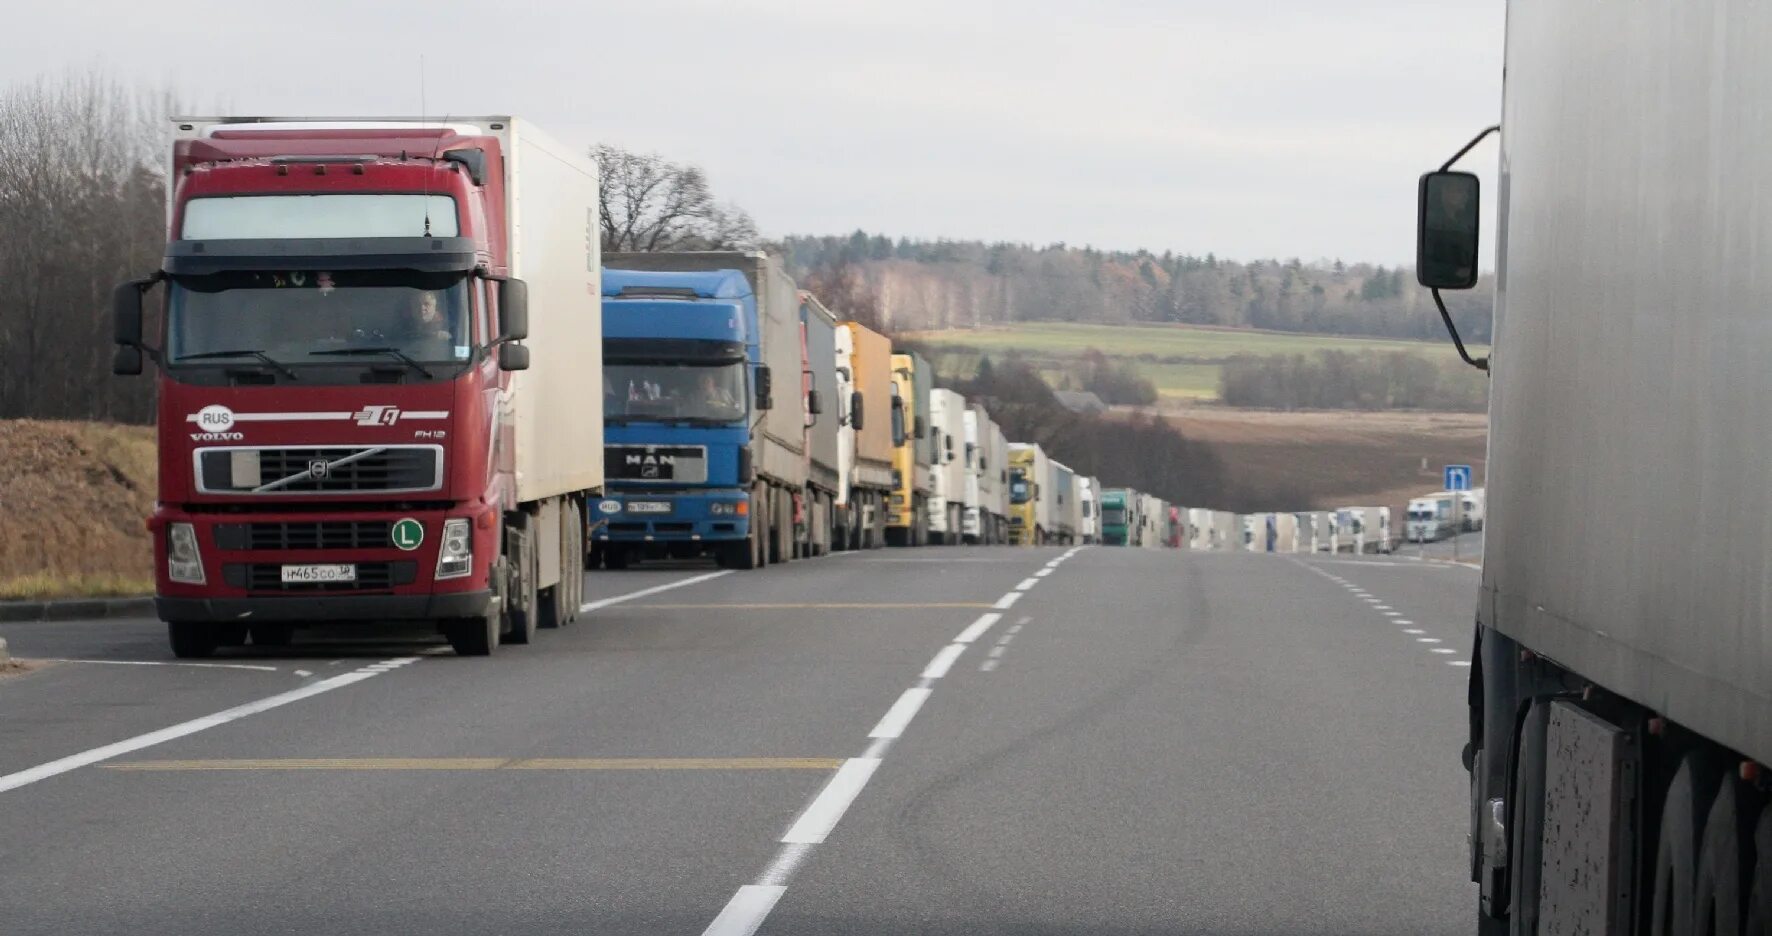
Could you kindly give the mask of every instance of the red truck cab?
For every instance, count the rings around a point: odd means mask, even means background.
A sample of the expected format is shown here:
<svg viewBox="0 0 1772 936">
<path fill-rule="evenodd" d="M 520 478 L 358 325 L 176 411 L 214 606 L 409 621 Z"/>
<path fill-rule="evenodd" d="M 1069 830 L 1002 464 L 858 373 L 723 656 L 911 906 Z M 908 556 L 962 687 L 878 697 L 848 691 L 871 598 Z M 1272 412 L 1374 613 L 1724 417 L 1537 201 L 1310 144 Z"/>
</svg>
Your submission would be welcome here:
<svg viewBox="0 0 1772 936">
<path fill-rule="evenodd" d="M 466 128 L 413 125 L 368 126 L 178 121 L 172 163 L 168 243 L 162 268 L 152 278 L 118 287 L 115 303 L 118 374 L 140 373 L 144 351 L 157 360 L 159 491 L 153 517 L 157 605 L 178 656 L 204 656 L 223 644 L 286 644 L 295 625 L 320 621 L 436 620 L 459 650 L 507 630 L 501 517 L 515 498 L 510 426 L 502 413 L 515 371 L 527 367 L 527 314 L 523 283 L 507 279 L 501 140 Z M 142 296 L 156 281 L 165 285 L 154 345 L 142 340 Z"/>
</svg>

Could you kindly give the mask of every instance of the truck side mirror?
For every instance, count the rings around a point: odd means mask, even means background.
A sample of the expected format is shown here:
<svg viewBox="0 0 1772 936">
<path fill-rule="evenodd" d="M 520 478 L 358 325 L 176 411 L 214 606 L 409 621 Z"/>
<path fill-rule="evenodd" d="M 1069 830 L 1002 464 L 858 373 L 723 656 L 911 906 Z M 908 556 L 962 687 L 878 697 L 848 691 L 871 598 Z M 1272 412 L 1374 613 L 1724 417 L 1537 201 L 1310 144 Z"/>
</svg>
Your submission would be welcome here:
<svg viewBox="0 0 1772 936">
<path fill-rule="evenodd" d="M 755 382 L 756 410 L 769 410 L 773 408 L 772 391 L 772 376 L 770 368 L 766 365 L 757 365 L 755 375 Z"/>
<path fill-rule="evenodd" d="M 511 341 L 526 339 L 529 335 L 527 300 L 527 286 L 524 281 L 516 279 L 506 279 L 499 282 L 498 298 L 499 304 L 500 338 Z"/>
<path fill-rule="evenodd" d="M 892 439 L 894 448 L 904 445 L 906 438 L 904 428 L 903 403 L 902 398 L 894 396 L 891 402 L 892 411 Z"/>
<path fill-rule="evenodd" d="M 864 418 L 863 395 L 859 390 L 851 393 L 850 416 L 850 423 L 857 432 L 864 430 Z"/>
<path fill-rule="evenodd" d="M 807 400 L 807 410 L 810 415 L 816 416 L 822 414 L 823 410 L 822 403 L 822 396 L 819 390 L 814 389 L 808 391 Z"/>
<path fill-rule="evenodd" d="M 507 342 L 499 345 L 497 350 L 499 368 L 506 372 L 527 370 L 530 365 L 530 349 L 524 345 Z"/>
<path fill-rule="evenodd" d="M 112 296 L 112 311 L 114 340 L 117 345 L 113 360 L 113 373 L 122 376 L 139 375 L 142 371 L 142 358 L 141 343 L 143 328 L 142 295 L 144 284 L 134 281 L 115 286 Z"/>
<path fill-rule="evenodd" d="M 1418 190 L 1417 280 L 1422 286 L 1433 289 L 1461 290 L 1473 288 L 1478 281 L 1480 180 L 1469 172 L 1435 171 L 1421 175 Z"/>
<path fill-rule="evenodd" d="M 923 416 L 919 415 L 914 418 L 913 425 L 913 436 L 918 439 L 924 439 L 927 435 L 927 429 Z"/>
</svg>

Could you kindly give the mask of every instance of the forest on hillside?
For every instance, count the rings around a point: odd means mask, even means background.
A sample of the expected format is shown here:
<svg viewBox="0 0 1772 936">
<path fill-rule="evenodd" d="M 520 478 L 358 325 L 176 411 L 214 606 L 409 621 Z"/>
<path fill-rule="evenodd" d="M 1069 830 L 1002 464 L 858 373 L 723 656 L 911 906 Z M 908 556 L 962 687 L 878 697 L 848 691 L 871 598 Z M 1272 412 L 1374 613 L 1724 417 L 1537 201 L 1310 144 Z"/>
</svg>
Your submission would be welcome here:
<svg viewBox="0 0 1772 936">
<path fill-rule="evenodd" d="M 1048 321 L 1119 324 L 1167 322 L 1319 333 L 1441 339 L 1444 328 L 1428 294 L 1405 268 L 1340 261 L 1264 260 L 1236 261 L 1208 255 L 1097 250 L 1058 243 L 1045 246 L 960 240 L 896 239 L 859 230 L 847 236 L 789 236 L 779 244 L 796 275 L 829 278 L 842 270 L 871 298 L 881 326 L 893 332 L 972 327 L 1011 322 Z M 1467 342 L 1489 342 L 1493 281 L 1486 278 L 1471 292 L 1445 294 L 1447 305 Z"/>
</svg>

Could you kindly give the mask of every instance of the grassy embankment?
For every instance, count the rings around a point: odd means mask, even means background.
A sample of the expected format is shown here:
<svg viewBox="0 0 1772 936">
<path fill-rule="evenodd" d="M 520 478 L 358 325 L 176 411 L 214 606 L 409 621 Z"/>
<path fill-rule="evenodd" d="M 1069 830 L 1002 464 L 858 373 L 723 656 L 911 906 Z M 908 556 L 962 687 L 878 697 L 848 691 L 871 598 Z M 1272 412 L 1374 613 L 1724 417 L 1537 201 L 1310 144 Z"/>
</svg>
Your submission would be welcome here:
<svg viewBox="0 0 1772 936">
<path fill-rule="evenodd" d="M 0 600 L 133 595 L 152 593 L 152 547 L 144 522 L 154 503 L 157 468 L 153 427 L 24 420 L 0 421 Z"/>
</svg>

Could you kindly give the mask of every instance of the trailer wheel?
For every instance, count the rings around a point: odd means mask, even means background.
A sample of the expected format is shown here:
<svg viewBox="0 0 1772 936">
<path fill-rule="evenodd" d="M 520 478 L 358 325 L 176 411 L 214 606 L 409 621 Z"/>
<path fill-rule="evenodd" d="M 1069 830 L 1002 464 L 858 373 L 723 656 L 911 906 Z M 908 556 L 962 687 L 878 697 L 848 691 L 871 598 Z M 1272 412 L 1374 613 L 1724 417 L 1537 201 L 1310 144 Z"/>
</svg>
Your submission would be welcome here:
<svg viewBox="0 0 1772 936">
<path fill-rule="evenodd" d="M 287 623 L 257 623 L 249 626 L 252 645 L 262 647 L 287 647 L 293 642 L 294 625 Z"/>
<path fill-rule="evenodd" d="M 214 628 L 205 622 L 179 621 L 170 621 L 168 625 L 169 640 L 173 654 L 179 658 L 200 658 L 212 656 L 220 642 Z"/>
<path fill-rule="evenodd" d="M 1699 853 L 1695 890 L 1695 914 L 1693 931 L 1697 933 L 1734 935 L 1742 932 L 1745 887 L 1742 871 L 1752 863 L 1745 849 L 1750 828 L 1743 823 L 1743 807 L 1734 775 L 1724 775 L 1712 803 L 1704 829 Z"/>
<path fill-rule="evenodd" d="M 1762 809 L 1754 833 L 1754 850 L 1756 861 L 1751 873 L 1751 884 L 1743 933 L 1747 936 L 1772 936 L 1772 809 Z"/>
<path fill-rule="evenodd" d="M 1700 829 L 1709 805 L 1708 798 L 1716 787 L 1716 772 L 1699 756 L 1689 755 L 1684 758 L 1668 786 L 1662 805 L 1653 874 L 1648 936 L 1692 936 L 1694 932 Z"/>
</svg>

